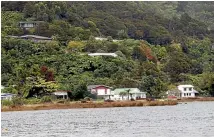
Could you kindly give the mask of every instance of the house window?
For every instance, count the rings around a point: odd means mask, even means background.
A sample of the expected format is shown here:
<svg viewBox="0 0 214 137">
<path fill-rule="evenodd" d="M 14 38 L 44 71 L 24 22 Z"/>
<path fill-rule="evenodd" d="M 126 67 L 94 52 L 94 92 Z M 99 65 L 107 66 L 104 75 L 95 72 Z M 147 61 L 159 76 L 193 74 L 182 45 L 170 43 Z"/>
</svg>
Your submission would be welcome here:
<svg viewBox="0 0 214 137">
<path fill-rule="evenodd" d="M 189 88 L 189 91 L 192 91 L 192 88 Z"/>
<path fill-rule="evenodd" d="M 186 96 L 186 93 L 184 93 L 184 96 Z"/>
<path fill-rule="evenodd" d="M 105 94 L 107 94 L 107 90 L 105 90 Z"/>
<path fill-rule="evenodd" d="M 184 91 L 186 91 L 186 88 L 184 88 Z"/>
<path fill-rule="evenodd" d="M 189 93 L 189 96 L 191 96 L 191 93 Z"/>
</svg>

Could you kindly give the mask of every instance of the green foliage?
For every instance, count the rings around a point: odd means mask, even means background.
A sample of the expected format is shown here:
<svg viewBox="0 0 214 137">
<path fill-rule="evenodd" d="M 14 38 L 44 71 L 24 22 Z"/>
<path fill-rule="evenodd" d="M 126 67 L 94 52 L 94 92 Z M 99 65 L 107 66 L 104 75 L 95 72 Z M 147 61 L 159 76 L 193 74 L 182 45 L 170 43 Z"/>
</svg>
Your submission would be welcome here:
<svg viewBox="0 0 214 137">
<path fill-rule="evenodd" d="M 12 106 L 19 106 L 24 104 L 23 98 L 19 97 L 14 97 L 12 100 Z"/>
<path fill-rule="evenodd" d="M 69 51 L 82 51 L 80 50 L 84 47 L 84 43 L 79 41 L 71 41 L 69 42 L 67 47 Z"/>
<path fill-rule="evenodd" d="M 65 90 L 72 91 L 71 98 L 77 100 L 93 96 L 87 90 L 86 85 L 97 84 L 102 84 L 114 87 L 137 87 L 154 97 L 162 97 L 167 90 L 168 85 L 175 85 L 179 82 L 188 83 L 193 83 L 203 95 L 213 95 L 213 87 L 214 57 L 212 45 L 213 45 L 214 32 L 212 29 L 213 24 L 212 7 L 212 2 L 170 2 L 70 2 L 39 2 L 2 2 L 2 32 L 1 55 L 1 76 L 2 84 L 6 87 L 3 92 L 8 92 L 18 94 L 25 98 L 48 96 L 54 91 L 59 90 Z M 6 36 L 11 35 L 23 35 L 24 33 L 44 36 L 53 37 L 54 41 L 43 43 L 35 43 L 29 40 L 10 38 Z M 42 21 L 34 28 L 24 31 L 17 26 L 20 21 Z M 116 53 L 119 57 L 92 57 L 87 55 L 88 52 Z M 95 36 L 106 38 L 108 40 L 96 40 Z M 40 100 L 33 99 L 26 103 L 36 103 Z"/>
<path fill-rule="evenodd" d="M 52 100 L 50 96 L 43 96 L 41 99 L 41 103 L 47 103 L 52 102 Z"/>
<path fill-rule="evenodd" d="M 10 100 L 1 100 L 1 105 L 4 106 L 12 106 L 13 104 L 14 103 Z"/>
<path fill-rule="evenodd" d="M 41 99 L 35 98 L 30 98 L 28 99 L 24 99 L 24 104 L 39 104 L 41 101 Z"/>
</svg>

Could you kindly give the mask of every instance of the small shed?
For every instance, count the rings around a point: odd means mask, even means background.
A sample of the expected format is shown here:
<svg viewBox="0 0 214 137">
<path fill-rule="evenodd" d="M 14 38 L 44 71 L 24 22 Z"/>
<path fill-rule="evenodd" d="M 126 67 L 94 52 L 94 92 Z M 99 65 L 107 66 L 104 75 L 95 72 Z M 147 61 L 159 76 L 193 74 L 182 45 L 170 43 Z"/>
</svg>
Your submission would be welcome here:
<svg viewBox="0 0 214 137">
<path fill-rule="evenodd" d="M 1 100 L 12 100 L 12 98 L 16 96 L 16 94 L 8 93 L 1 93 Z"/>
<path fill-rule="evenodd" d="M 61 90 L 53 92 L 54 95 L 59 99 L 68 99 L 69 98 L 68 94 L 72 91 L 68 91 Z"/>
</svg>

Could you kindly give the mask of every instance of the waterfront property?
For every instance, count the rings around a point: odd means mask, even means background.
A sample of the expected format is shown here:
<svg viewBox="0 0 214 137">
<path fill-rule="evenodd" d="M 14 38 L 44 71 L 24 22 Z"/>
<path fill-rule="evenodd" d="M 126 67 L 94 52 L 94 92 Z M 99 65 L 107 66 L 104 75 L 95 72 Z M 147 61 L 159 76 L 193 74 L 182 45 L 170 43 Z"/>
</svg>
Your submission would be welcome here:
<svg viewBox="0 0 214 137">
<path fill-rule="evenodd" d="M 113 96 L 112 91 L 112 87 L 111 87 L 104 85 L 90 85 L 88 86 L 87 87 L 88 91 L 92 93 L 92 94 L 96 94 L 98 98 L 109 99 L 111 99 L 111 96 Z"/>
<path fill-rule="evenodd" d="M 52 93 L 59 99 L 68 99 L 69 98 L 68 95 L 70 91 L 66 91 L 60 90 L 61 91 L 56 91 Z"/>
<path fill-rule="evenodd" d="M 114 100 L 128 100 L 135 99 L 133 100 L 145 99 L 146 97 L 146 92 L 142 92 L 137 88 L 116 88 L 113 92 L 114 96 Z"/>
<path fill-rule="evenodd" d="M 196 97 L 196 96 L 198 93 L 199 92 L 194 89 L 194 86 L 190 85 L 180 85 L 176 88 L 179 88 L 177 89 L 181 91 L 180 96 L 180 97 L 185 98 L 191 98 L 192 96 L 192 98 Z"/>
<path fill-rule="evenodd" d="M 1 100 L 12 100 L 12 98 L 16 96 L 16 94 L 8 93 L 1 93 Z"/>
</svg>

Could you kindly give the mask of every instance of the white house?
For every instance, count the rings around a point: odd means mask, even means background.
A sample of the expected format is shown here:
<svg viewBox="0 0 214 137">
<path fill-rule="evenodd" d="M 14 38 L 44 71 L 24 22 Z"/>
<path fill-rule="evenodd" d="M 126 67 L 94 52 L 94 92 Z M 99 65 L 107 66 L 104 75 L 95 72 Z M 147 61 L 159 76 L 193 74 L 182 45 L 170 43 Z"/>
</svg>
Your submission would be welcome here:
<svg viewBox="0 0 214 137">
<path fill-rule="evenodd" d="M 112 93 L 114 95 L 113 98 L 115 100 L 129 100 L 127 99 L 131 100 L 132 99 L 136 100 L 141 99 L 145 99 L 146 97 L 146 92 L 142 92 L 137 88 L 119 88 L 115 89 Z"/>
<path fill-rule="evenodd" d="M 90 53 L 87 55 L 92 56 L 108 56 L 117 57 L 118 55 L 114 53 Z"/>
<path fill-rule="evenodd" d="M 179 91 L 180 89 L 181 93 L 180 97 L 188 98 L 191 97 L 195 97 L 196 95 L 197 93 L 198 95 L 198 91 L 194 90 L 194 86 L 190 85 L 179 85 L 178 88 Z"/>
<path fill-rule="evenodd" d="M 112 90 L 111 91 L 112 87 L 107 86 L 103 85 L 90 85 L 88 86 L 87 87 L 88 91 L 92 93 L 92 94 L 96 94 L 97 96 L 97 97 L 105 99 L 111 99 L 112 95 L 113 97 Z"/>
</svg>

